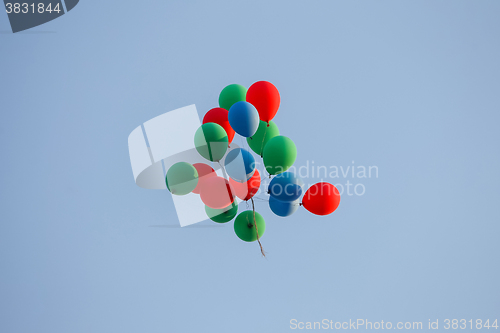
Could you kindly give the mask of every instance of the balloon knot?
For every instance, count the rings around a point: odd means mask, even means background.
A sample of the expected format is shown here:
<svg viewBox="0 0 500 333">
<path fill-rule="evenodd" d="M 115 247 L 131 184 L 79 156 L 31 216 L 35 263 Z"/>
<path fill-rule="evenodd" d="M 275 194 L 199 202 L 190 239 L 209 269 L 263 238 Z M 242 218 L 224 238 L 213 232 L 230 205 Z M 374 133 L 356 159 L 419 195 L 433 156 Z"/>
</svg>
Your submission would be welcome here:
<svg viewBox="0 0 500 333">
<path fill-rule="evenodd" d="M 270 125 L 268 121 L 267 123 L 267 127 L 271 126 Z"/>
</svg>

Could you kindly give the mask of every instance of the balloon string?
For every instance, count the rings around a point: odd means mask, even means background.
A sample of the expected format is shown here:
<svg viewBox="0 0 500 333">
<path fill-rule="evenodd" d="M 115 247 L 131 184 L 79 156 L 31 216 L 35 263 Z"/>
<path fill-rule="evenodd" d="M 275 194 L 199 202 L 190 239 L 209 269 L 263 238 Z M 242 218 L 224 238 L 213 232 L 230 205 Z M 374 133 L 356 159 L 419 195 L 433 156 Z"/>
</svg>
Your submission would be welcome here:
<svg viewBox="0 0 500 333">
<path fill-rule="evenodd" d="M 260 156 L 263 157 L 263 150 L 265 138 L 267 133 L 267 128 L 269 127 L 269 123 L 268 125 L 265 129 L 265 134 L 264 132 L 262 143 L 261 145 Z"/>
<path fill-rule="evenodd" d="M 226 173 L 225 169 L 222 165 L 220 161 L 221 160 L 217 161 L 217 162 L 221 168 L 224 178 L 228 179 L 228 177 Z"/>
<path fill-rule="evenodd" d="M 253 211 L 253 215 L 254 223 L 256 230 L 257 236 L 257 240 L 259 244 L 261 252 L 263 256 L 264 257 L 265 257 L 265 253 L 263 249 L 262 244 L 261 244 L 259 235 L 258 230 L 255 214 L 255 209 L 254 202 L 253 198 L 251 198 Z"/>
<path fill-rule="evenodd" d="M 227 192 L 229 199 L 231 201 L 231 205 L 234 201 L 234 197 L 232 192 L 231 187 L 229 187 Z M 226 180 L 229 180 L 229 178 L 227 174 L 226 173 L 225 169 L 222 165 L 219 159 L 218 163 L 221 168 L 223 175 Z"/>
<path fill-rule="evenodd" d="M 207 145 L 209 156 L 209 158 L 212 162 L 213 158 L 212 155 L 212 151 L 211 146 L 209 141 L 207 144 Z"/>
</svg>

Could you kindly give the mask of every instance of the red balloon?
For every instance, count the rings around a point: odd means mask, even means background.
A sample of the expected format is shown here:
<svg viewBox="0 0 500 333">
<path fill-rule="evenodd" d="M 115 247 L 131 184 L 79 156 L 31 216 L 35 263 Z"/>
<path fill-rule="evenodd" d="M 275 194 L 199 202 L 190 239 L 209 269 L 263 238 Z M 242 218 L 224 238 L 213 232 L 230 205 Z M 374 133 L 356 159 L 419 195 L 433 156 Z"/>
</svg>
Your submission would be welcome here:
<svg viewBox="0 0 500 333">
<path fill-rule="evenodd" d="M 203 163 L 196 163 L 192 165 L 196 168 L 196 169 L 198 173 L 198 182 L 196 187 L 195 188 L 192 192 L 200 195 L 201 183 L 207 180 L 208 178 L 217 176 L 214 169 L 208 165 Z"/>
<path fill-rule="evenodd" d="M 216 209 L 221 209 L 226 207 L 233 203 L 235 197 L 228 181 L 222 177 L 216 176 L 218 177 L 210 177 L 205 181 L 202 182 L 200 197 L 204 204 L 211 208 Z"/>
<path fill-rule="evenodd" d="M 246 97 L 246 101 L 250 103 L 258 110 L 259 116 L 262 121 L 268 122 L 273 119 L 277 112 L 280 105 L 280 97 L 279 93 L 277 89 L 272 83 L 265 81 L 258 81 L 250 86 L 247 91 Z"/>
<path fill-rule="evenodd" d="M 245 201 L 246 201 L 253 197 L 258 191 L 260 187 L 261 182 L 261 178 L 259 173 L 257 169 L 255 169 L 254 173 L 250 179 L 246 182 L 242 183 L 236 181 L 231 178 L 229 180 L 231 186 L 236 196 Z"/>
<path fill-rule="evenodd" d="M 234 137 L 235 133 L 234 129 L 230 125 L 228 119 L 228 110 L 221 108 L 213 108 L 206 113 L 203 119 L 203 124 L 211 122 L 216 123 L 223 127 L 227 134 L 228 138 L 228 143 L 231 143 Z"/>
<path fill-rule="evenodd" d="M 336 210 L 339 205 L 340 201 L 340 194 L 337 188 L 333 185 L 329 183 L 324 182 L 320 182 L 311 186 L 307 191 L 304 196 L 302 202 L 303 206 L 310 212 L 317 215 L 326 215 L 330 214 Z"/>
</svg>

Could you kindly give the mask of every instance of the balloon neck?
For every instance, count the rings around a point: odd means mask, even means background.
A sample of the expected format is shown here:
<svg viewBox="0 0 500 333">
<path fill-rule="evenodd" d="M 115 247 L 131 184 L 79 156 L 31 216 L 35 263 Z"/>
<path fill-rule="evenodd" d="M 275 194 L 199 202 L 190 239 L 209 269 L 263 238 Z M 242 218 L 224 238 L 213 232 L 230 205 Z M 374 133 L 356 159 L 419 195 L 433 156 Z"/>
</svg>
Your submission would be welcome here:
<svg viewBox="0 0 500 333">
<path fill-rule="evenodd" d="M 270 125 L 268 121 L 267 123 L 267 127 L 271 126 Z"/>
</svg>

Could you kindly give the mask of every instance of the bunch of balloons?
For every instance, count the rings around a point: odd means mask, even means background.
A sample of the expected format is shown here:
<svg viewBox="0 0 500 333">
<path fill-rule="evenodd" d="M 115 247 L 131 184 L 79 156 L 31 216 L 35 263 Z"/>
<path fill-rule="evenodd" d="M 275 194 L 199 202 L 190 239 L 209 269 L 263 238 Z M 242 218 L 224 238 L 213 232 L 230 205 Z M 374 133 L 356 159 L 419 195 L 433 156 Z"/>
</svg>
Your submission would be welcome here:
<svg viewBox="0 0 500 333">
<path fill-rule="evenodd" d="M 194 141 L 196 149 L 200 155 L 208 161 L 219 163 L 225 177 L 220 177 L 210 165 L 203 163 L 190 164 L 185 162 L 176 163 L 169 168 L 166 175 L 166 186 L 173 195 L 185 195 L 192 192 L 200 195 L 208 217 L 216 223 L 226 223 L 236 218 L 234 222 L 234 230 L 237 236 L 245 242 L 259 241 L 267 228 L 262 216 L 256 212 L 253 198 L 261 187 L 261 176 L 256 167 L 255 158 L 249 150 L 242 148 L 227 150 L 237 133 L 244 137 L 252 151 L 263 159 L 264 166 L 271 179 L 267 190 L 269 205 L 274 214 L 283 217 L 293 214 L 301 206 L 316 215 L 327 215 L 336 210 L 340 202 L 340 193 L 334 185 L 323 182 L 315 184 L 308 189 L 302 198 L 304 184 L 300 178 L 288 171 L 295 161 L 297 154 L 296 146 L 290 138 L 281 135 L 277 126 L 272 120 L 280 107 L 280 96 L 278 90 L 271 82 L 260 81 L 251 85 L 248 89 L 238 84 L 232 84 L 225 87 L 219 95 L 219 106 L 208 111 L 203 118 L 203 123 L 195 134 Z M 237 215 L 238 207 L 235 196 L 244 201 L 251 200 L 253 209 L 244 211 Z"/>
</svg>

